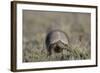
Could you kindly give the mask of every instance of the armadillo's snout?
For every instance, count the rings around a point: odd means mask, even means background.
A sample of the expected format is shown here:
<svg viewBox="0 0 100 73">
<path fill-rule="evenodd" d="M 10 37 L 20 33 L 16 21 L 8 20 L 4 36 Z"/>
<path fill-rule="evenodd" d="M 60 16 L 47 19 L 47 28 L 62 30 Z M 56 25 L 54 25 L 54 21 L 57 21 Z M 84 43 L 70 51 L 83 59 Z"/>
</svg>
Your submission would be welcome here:
<svg viewBox="0 0 100 73">
<path fill-rule="evenodd" d="M 62 52 L 63 48 L 58 45 L 55 47 L 54 47 L 53 51 L 54 49 L 54 52 L 58 53 Z"/>
<path fill-rule="evenodd" d="M 65 32 L 58 30 L 54 30 L 56 31 L 52 31 L 48 33 L 46 39 L 46 43 L 47 49 L 49 54 L 52 54 L 52 51 L 56 53 L 59 53 L 63 51 L 63 49 L 66 49 L 69 42 L 68 39 L 68 37 Z"/>
</svg>

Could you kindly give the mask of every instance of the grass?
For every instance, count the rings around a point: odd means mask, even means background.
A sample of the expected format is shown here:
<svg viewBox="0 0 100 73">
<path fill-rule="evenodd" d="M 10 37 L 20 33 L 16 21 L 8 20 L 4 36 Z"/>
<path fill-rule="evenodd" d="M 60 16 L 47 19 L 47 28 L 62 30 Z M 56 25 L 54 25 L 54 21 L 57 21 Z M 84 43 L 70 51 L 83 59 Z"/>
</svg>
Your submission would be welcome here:
<svg viewBox="0 0 100 73">
<path fill-rule="evenodd" d="M 48 56 L 47 51 L 46 49 L 42 49 L 34 48 L 30 45 L 31 46 L 29 50 L 29 48 L 23 49 L 24 52 L 23 57 L 23 62 L 35 62 L 48 61 L 55 61 L 59 60 L 57 61 L 62 60 L 81 60 L 90 59 L 91 58 L 90 54 L 90 52 L 91 54 L 90 49 L 84 48 L 74 47 L 76 48 L 72 47 L 70 51 L 64 50 L 63 51 L 63 59 L 62 57 L 62 53 L 54 53 L 50 56 Z"/>
</svg>

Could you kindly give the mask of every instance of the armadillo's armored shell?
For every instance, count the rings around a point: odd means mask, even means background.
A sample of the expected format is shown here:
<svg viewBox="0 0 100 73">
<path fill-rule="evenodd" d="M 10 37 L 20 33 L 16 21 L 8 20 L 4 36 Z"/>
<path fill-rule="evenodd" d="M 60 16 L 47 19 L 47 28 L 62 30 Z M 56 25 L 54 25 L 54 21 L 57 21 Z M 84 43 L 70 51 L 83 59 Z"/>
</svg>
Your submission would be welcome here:
<svg viewBox="0 0 100 73">
<path fill-rule="evenodd" d="M 46 38 L 46 45 L 48 49 L 50 49 L 49 46 L 60 41 L 62 43 L 68 45 L 69 41 L 68 40 L 68 36 L 62 31 L 58 30 L 54 30 L 54 31 L 49 32 Z"/>
</svg>

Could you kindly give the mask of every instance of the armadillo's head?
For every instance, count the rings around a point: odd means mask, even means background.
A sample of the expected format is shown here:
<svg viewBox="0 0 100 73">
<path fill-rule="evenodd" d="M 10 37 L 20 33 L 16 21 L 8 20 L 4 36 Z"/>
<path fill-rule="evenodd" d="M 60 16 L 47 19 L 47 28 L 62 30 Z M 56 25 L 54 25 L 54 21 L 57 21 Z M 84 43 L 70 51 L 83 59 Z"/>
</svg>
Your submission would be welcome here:
<svg viewBox="0 0 100 73">
<path fill-rule="evenodd" d="M 57 45 L 53 48 L 54 52 L 58 53 L 62 52 L 63 48 L 58 45 Z"/>
<path fill-rule="evenodd" d="M 59 53 L 63 51 L 63 49 L 67 48 L 65 44 L 60 41 L 57 41 L 57 42 L 51 45 L 50 49 L 54 51 L 55 53 Z"/>
</svg>

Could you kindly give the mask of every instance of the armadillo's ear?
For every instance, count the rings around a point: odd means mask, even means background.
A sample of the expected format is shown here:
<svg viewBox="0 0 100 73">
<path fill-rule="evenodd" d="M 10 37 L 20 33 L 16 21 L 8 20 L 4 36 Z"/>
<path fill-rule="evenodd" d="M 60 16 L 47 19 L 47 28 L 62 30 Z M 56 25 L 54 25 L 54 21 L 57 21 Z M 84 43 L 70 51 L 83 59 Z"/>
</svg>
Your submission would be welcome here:
<svg viewBox="0 0 100 73">
<path fill-rule="evenodd" d="M 52 48 L 56 47 L 56 44 L 50 44 L 49 49 L 54 49 Z"/>
</svg>

